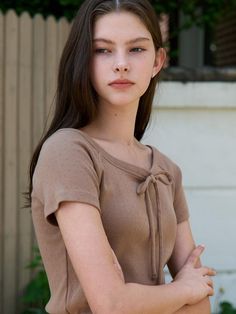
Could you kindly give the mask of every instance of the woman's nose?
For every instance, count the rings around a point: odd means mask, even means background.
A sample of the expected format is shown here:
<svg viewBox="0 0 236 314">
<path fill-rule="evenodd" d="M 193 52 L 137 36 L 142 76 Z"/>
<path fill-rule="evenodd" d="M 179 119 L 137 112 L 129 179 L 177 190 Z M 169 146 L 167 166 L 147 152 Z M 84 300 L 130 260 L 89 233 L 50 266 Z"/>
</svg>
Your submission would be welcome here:
<svg viewBox="0 0 236 314">
<path fill-rule="evenodd" d="M 126 64 L 125 64 L 118 63 L 114 65 L 114 72 L 128 72 L 129 70 L 129 66 Z"/>
<path fill-rule="evenodd" d="M 130 69 L 130 67 L 127 60 L 124 56 L 120 57 L 114 62 L 113 68 L 114 72 L 128 72 Z"/>
</svg>

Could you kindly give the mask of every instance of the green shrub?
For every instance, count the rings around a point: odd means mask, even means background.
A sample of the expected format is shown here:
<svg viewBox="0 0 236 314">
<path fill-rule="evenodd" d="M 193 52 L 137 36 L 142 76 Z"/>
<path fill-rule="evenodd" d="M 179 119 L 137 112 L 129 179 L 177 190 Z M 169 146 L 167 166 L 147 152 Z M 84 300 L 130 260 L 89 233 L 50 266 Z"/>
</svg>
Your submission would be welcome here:
<svg viewBox="0 0 236 314">
<path fill-rule="evenodd" d="M 236 7 L 236 0 L 203 0 L 205 1 L 197 0 L 184 0 L 180 1 L 172 0 L 150 0 L 151 3 L 158 13 L 163 12 L 168 14 L 172 14 L 178 10 L 183 12 L 188 17 L 187 26 L 191 26 L 193 24 L 200 26 L 204 24 L 212 25 L 221 16 L 227 11 L 233 11 Z M 83 0 L 43 0 L 45 1 L 37 0 L 0 0 L 0 10 L 5 12 L 9 9 L 14 9 L 19 14 L 25 11 L 29 12 L 32 16 L 37 13 L 41 13 L 45 17 L 49 15 L 53 15 L 57 18 L 64 16 L 69 20 L 73 19 L 79 7 L 83 2 Z"/>
<path fill-rule="evenodd" d="M 28 284 L 25 289 L 22 299 L 23 304 L 27 308 L 21 314 L 42 314 L 47 313 L 44 308 L 50 297 L 50 293 L 49 288 L 47 277 L 45 272 L 40 254 L 38 248 L 34 248 L 34 257 L 30 264 L 26 267 L 34 270 L 35 274 L 33 278 Z"/>
<path fill-rule="evenodd" d="M 222 302 L 220 304 L 220 313 L 218 314 L 236 314 L 236 308 L 234 308 L 232 304 L 226 301 Z"/>
</svg>

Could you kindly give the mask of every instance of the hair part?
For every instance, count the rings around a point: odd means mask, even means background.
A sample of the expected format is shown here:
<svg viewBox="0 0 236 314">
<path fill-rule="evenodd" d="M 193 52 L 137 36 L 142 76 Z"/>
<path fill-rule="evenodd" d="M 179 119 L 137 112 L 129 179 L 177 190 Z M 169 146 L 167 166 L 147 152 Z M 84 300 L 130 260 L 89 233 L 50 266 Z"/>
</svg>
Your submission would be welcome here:
<svg viewBox="0 0 236 314">
<path fill-rule="evenodd" d="M 94 25 L 97 19 L 102 16 L 114 12 L 129 12 L 138 16 L 151 34 L 156 51 L 163 46 L 161 33 L 157 17 L 153 8 L 148 0 L 85 0 L 81 6 L 75 18 L 60 60 L 55 101 L 55 109 L 52 121 L 48 129 L 39 142 L 35 150 L 31 160 L 29 174 L 29 187 L 27 192 L 25 193 L 27 201 L 26 207 L 30 207 L 31 203 L 31 199 L 33 174 L 35 169 L 42 146 L 47 139 L 60 128 L 74 128 L 79 129 L 91 123 L 96 116 L 98 103 L 98 96 L 92 85 L 90 78 L 90 64 L 93 52 L 93 31 Z M 152 108 L 152 104 L 159 75 L 157 75 L 151 80 L 148 88 L 140 100 L 136 118 L 134 134 L 137 140 L 141 140 L 149 122 Z"/>
</svg>

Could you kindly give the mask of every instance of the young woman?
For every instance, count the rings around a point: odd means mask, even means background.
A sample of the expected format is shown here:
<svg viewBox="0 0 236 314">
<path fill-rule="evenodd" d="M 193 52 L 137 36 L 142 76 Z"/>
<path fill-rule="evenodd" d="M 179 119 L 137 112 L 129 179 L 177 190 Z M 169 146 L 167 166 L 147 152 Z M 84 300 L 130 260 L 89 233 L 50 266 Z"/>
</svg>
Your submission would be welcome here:
<svg viewBox="0 0 236 314">
<path fill-rule="evenodd" d="M 51 297 L 46 307 L 49 313 L 61 314 L 68 313 L 125 314 L 210 313 L 208 296 L 213 295 L 213 284 L 211 278 L 215 273 L 211 268 L 201 266 L 199 260 L 204 246 L 195 247 L 188 220 L 189 215 L 181 181 L 181 172 L 178 166 L 154 147 L 144 145 L 140 142 L 150 118 L 151 107 L 158 76 L 165 60 L 165 51 L 162 47 L 162 39 L 155 13 L 147 0 L 86 0 L 78 12 L 62 55 L 59 72 L 55 114 L 49 130 L 38 145 L 31 163 L 29 196 L 31 201 L 33 221 L 38 242 L 50 285 Z M 174 280 L 165 285 L 163 269 L 166 263 Z"/>
</svg>

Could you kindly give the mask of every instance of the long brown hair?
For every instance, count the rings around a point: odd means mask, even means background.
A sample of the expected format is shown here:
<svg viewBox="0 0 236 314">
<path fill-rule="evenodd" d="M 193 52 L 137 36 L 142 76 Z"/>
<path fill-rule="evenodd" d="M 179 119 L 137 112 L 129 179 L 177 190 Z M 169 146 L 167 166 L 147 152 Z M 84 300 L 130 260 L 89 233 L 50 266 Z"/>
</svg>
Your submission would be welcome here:
<svg viewBox="0 0 236 314">
<path fill-rule="evenodd" d="M 128 11 L 138 16 L 142 21 L 149 31 L 153 39 L 154 45 L 156 50 L 163 46 L 161 33 L 157 17 L 155 12 L 148 0 L 85 0 L 81 6 L 75 18 L 67 41 L 60 60 L 55 101 L 55 112 L 51 123 L 48 129 L 39 142 L 35 150 L 30 164 L 29 177 L 29 190 L 25 193 L 28 203 L 27 207 L 31 206 L 32 181 L 33 175 L 42 146 L 46 139 L 59 129 L 64 128 L 74 128 L 79 129 L 90 123 L 95 118 L 97 111 L 97 95 L 91 83 L 89 71 L 92 54 L 93 52 L 92 47 L 93 27 L 95 22 L 98 17 L 112 12 Z M 148 88 L 145 93 L 140 99 L 136 119 L 134 135 L 137 140 L 141 140 L 149 121 L 151 113 L 153 99 L 158 78 L 157 74 L 151 81 Z"/>
</svg>

